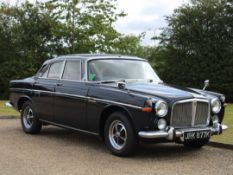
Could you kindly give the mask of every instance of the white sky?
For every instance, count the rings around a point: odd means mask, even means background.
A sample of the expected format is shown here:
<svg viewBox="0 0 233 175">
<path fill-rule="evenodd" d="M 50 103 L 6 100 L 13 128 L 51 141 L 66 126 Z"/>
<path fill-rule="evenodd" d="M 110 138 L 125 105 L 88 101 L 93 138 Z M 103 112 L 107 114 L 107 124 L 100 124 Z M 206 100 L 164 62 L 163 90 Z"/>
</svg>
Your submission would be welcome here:
<svg viewBox="0 0 233 175">
<path fill-rule="evenodd" d="M 152 37 L 160 33 L 160 28 L 166 26 L 165 16 L 170 15 L 171 15 L 174 9 L 180 6 L 184 3 L 188 1 L 186 0 L 118 0 L 119 8 L 119 9 L 123 9 L 128 15 L 126 17 L 119 19 L 115 25 L 115 27 L 119 32 L 129 34 L 139 34 L 143 32 L 146 32 L 146 36 L 143 42 L 143 44 L 148 45 L 152 45 L 155 43 L 149 39 Z"/>
<path fill-rule="evenodd" d="M 126 17 L 122 18 L 119 19 L 114 26 L 119 32 L 127 34 L 135 34 L 137 35 L 143 32 L 147 32 L 145 39 L 143 40 L 143 44 L 148 45 L 153 45 L 154 43 L 149 39 L 156 34 L 157 35 L 160 33 L 159 28 L 164 27 L 166 26 L 165 17 L 166 16 L 172 14 L 173 10 L 181 5 L 185 2 L 187 2 L 187 0 L 118 0 L 118 7 L 121 11 L 122 10 L 128 14 Z M 13 3 L 17 2 L 17 0 L 4 0 L 0 0 L 0 2 L 8 2 L 12 4 Z M 22 2 L 24 0 L 18 0 L 18 1 Z M 29 0 L 32 1 L 36 1 L 34 0 Z"/>
</svg>

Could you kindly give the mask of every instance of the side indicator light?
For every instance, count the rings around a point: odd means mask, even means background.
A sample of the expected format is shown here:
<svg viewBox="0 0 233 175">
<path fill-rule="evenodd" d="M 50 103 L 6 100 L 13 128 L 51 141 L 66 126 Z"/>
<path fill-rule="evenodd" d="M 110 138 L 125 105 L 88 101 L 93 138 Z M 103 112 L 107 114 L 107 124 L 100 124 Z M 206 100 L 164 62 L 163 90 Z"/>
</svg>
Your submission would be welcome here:
<svg viewBox="0 0 233 175">
<path fill-rule="evenodd" d="M 142 108 L 142 111 L 145 112 L 151 112 L 152 110 L 152 108 L 150 107 L 146 107 Z"/>
</svg>

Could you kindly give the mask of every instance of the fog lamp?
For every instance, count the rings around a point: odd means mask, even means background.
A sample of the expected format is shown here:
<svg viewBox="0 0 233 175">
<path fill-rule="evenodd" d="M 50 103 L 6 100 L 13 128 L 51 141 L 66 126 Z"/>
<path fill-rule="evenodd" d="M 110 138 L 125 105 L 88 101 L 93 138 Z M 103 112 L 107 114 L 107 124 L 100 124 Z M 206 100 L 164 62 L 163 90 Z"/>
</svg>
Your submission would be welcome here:
<svg viewBox="0 0 233 175">
<path fill-rule="evenodd" d="M 158 127 L 160 130 L 164 130 L 166 128 L 167 124 L 165 119 L 162 119 L 158 120 Z"/>
<path fill-rule="evenodd" d="M 219 123 L 219 117 L 217 115 L 213 115 L 215 116 L 212 116 L 212 122 L 215 123 Z"/>
</svg>

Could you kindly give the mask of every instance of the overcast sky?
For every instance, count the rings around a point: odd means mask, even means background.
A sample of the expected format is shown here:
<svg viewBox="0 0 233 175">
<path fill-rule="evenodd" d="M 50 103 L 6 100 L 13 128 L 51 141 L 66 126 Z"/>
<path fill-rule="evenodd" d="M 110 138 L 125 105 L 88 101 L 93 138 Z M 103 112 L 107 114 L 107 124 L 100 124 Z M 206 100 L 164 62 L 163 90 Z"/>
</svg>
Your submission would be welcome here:
<svg viewBox="0 0 233 175">
<path fill-rule="evenodd" d="M 159 28 L 166 26 L 165 17 L 166 16 L 172 14 L 173 10 L 181 5 L 183 5 L 181 4 L 187 1 L 185 0 L 118 0 L 118 8 L 121 9 L 129 15 L 125 16 L 127 17 L 121 18 L 116 22 L 115 27 L 119 32 L 127 34 L 137 34 L 137 35 L 143 32 L 147 33 L 146 37 L 143 42 L 143 44 L 149 45 L 153 45 L 154 43 L 149 39 L 156 34 L 156 36 L 159 32 Z M 17 0 L 0 0 L 0 2 L 6 2 L 13 3 L 17 1 Z M 22 2 L 24 0 L 18 0 Z M 34 0 L 29 0 L 32 1 L 36 1 Z"/>
<path fill-rule="evenodd" d="M 118 0 L 119 8 L 124 10 L 128 15 L 126 17 L 119 19 L 117 23 L 116 22 L 115 27 L 119 32 L 129 34 L 139 34 L 143 32 L 147 33 L 146 37 L 143 42 L 143 44 L 151 45 L 155 44 L 149 39 L 154 36 L 154 34 L 158 35 L 160 31 L 159 32 L 159 28 L 164 27 L 167 25 L 165 20 L 165 16 L 172 14 L 173 10 L 178 7 L 182 5 L 187 0 Z"/>
</svg>

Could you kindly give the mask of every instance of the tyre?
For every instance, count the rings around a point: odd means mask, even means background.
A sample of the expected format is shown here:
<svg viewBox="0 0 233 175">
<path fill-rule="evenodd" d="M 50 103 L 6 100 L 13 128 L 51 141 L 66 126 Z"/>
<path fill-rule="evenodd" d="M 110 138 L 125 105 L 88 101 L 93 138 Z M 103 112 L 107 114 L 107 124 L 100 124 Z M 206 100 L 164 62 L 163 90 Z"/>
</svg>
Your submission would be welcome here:
<svg viewBox="0 0 233 175">
<path fill-rule="evenodd" d="M 104 137 L 105 139 L 105 143 L 107 147 L 111 152 L 111 153 L 115 155 L 124 157 L 129 156 L 133 154 L 137 146 L 137 138 L 134 131 L 133 127 L 127 116 L 122 112 L 113 112 L 109 117 L 106 122 L 105 127 Z"/>
<path fill-rule="evenodd" d="M 35 115 L 33 106 L 31 102 L 25 102 L 22 107 L 21 114 L 21 124 L 24 132 L 30 134 L 36 134 L 40 132 L 42 127 L 42 122 L 39 121 L 39 120 Z"/>
<path fill-rule="evenodd" d="M 190 148 L 198 149 L 202 147 L 208 143 L 209 141 L 209 139 L 205 139 L 203 140 L 198 140 L 186 142 L 184 144 L 185 147 Z"/>
</svg>

